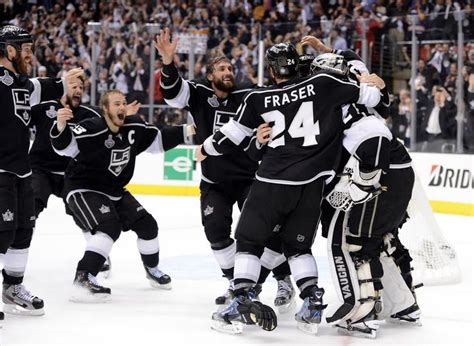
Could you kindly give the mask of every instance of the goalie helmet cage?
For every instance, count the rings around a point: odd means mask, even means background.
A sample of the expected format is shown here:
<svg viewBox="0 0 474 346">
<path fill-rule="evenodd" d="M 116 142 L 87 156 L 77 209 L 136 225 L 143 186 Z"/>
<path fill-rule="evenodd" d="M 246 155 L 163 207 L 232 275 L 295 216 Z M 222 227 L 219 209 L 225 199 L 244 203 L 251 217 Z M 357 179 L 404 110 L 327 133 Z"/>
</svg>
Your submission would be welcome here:
<svg viewBox="0 0 474 346">
<path fill-rule="evenodd" d="M 416 176 L 411 200 L 408 209 L 409 218 L 400 230 L 400 238 L 404 246 L 408 248 L 413 259 L 412 263 L 414 284 L 421 283 L 425 285 L 432 285 L 453 284 L 461 281 L 461 271 L 456 252 L 452 246 L 446 239 L 436 221 L 424 190 L 419 180 L 418 176 Z"/>
</svg>

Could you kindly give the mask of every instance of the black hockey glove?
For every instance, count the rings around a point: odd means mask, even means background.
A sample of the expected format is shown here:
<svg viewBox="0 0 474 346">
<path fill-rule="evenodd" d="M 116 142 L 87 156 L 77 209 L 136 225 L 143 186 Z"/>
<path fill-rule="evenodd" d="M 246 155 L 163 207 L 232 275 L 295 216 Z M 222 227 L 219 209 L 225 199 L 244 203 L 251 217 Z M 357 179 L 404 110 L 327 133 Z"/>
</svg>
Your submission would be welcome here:
<svg viewBox="0 0 474 346">
<path fill-rule="evenodd" d="M 257 301 L 253 301 L 249 299 L 244 299 L 237 308 L 238 311 L 241 315 L 247 325 L 251 321 L 256 324 L 263 329 L 267 331 L 273 331 L 277 326 L 277 317 L 275 313 L 272 308 Z"/>
</svg>

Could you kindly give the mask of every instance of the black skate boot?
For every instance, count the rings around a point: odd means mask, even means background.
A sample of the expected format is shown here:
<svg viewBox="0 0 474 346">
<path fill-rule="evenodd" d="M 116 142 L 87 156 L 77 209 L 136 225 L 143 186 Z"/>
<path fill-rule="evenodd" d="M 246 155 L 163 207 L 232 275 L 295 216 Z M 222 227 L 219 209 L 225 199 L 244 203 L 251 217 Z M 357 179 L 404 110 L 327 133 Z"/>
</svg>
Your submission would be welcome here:
<svg viewBox="0 0 474 346">
<path fill-rule="evenodd" d="M 324 289 L 316 286 L 312 289 L 312 294 L 304 299 L 300 311 L 295 314 L 295 318 L 297 322 L 297 327 L 302 331 L 309 334 L 317 334 L 318 330 L 318 327 L 321 322 L 323 311 L 328 305 L 323 305 L 323 301 Z"/>
<path fill-rule="evenodd" d="M 96 277 L 86 271 L 81 270 L 76 272 L 76 275 L 74 281 L 74 286 L 76 291 L 74 295 L 69 298 L 73 302 L 100 303 L 107 302 L 111 300 L 111 289 L 106 287 L 101 286 L 98 282 Z"/>
<path fill-rule="evenodd" d="M 13 285 L 7 284 L 3 284 L 2 300 L 4 304 L 4 312 L 7 313 L 19 315 L 28 315 L 37 316 L 44 315 L 44 304 L 43 300 L 33 295 L 21 284 Z"/>
<path fill-rule="evenodd" d="M 110 257 L 107 257 L 107 258 L 99 272 L 100 275 L 104 278 L 109 278 L 111 270 L 111 262 Z"/>
<path fill-rule="evenodd" d="M 170 276 L 162 272 L 157 266 L 153 268 L 147 267 L 145 266 L 146 275 L 149 280 L 151 286 L 155 288 L 157 288 L 169 290 L 172 288 Z"/>
</svg>

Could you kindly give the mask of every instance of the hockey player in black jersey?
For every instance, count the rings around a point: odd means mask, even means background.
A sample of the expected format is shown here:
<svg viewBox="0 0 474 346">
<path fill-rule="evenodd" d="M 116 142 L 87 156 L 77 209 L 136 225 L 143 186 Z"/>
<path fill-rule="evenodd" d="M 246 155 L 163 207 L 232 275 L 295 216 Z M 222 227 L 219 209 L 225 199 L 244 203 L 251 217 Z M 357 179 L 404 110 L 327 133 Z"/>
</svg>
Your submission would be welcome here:
<svg viewBox="0 0 474 346">
<path fill-rule="evenodd" d="M 72 70 L 62 79 L 28 79 L 27 72 L 33 56 L 33 38 L 28 32 L 16 26 L 8 25 L 0 28 L 0 106 L 2 113 L 0 121 L 0 268 L 3 268 L 3 292 L 2 296 L 5 312 L 18 314 L 39 315 L 44 314 L 44 304 L 43 300 L 30 293 L 22 284 L 24 272 L 26 266 L 29 248 L 35 224 L 34 202 L 31 184 L 31 172 L 28 156 L 30 134 L 28 126 L 31 120 L 31 107 L 42 101 L 60 98 L 66 91 L 66 86 L 73 87 L 72 81 L 83 71 L 76 69 Z M 4 313 L 0 312 L 0 319 Z"/>
<path fill-rule="evenodd" d="M 144 208 L 125 188 L 133 174 L 136 156 L 146 150 L 153 152 L 163 152 L 184 142 L 189 126 L 155 127 L 144 122 L 137 116 L 126 116 L 126 98 L 119 90 L 110 90 L 102 95 L 100 103 L 103 117 L 96 117 L 81 121 L 71 130 L 65 122 L 72 118 L 72 111 L 66 108 L 58 109 L 56 125 L 51 128 L 51 136 L 53 147 L 58 154 L 69 156 L 74 158 L 65 174 L 65 192 L 67 204 L 74 214 L 93 234 L 88 240 L 83 258 L 79 261 L 74 282 L 78 292 L 71 297 L 71 301 L 109 301 L 111 290 L 98 284 L 96 277 L 105 260 L 108 256 L 114 243 L 123 231 L 133 230 L 138 236 L 137 244 L 147 277 L 153 287 L 171 289 L 171 278 L 158 268 L 159 258 L 158 226 L 154 218 Z"/>
<path fill-rule="evenodd" d="M 170 42 L 169 30 L 165 29 L 157 37 L 156 46 L 163 60 L 162 76 L 160 86 L 164 98 L 170 106 L 190 110 L 196 130 L 196 140 L 199 145 L 234 117 L 245 93 L 252 89 L 246 88 L 239 88 L 235 86 L 232 66 L 226 57 L 222 56 L 211 59 L 207 67 L 207 81 L 187 81 L 180 78 L 173 59 L 177 41 Z M 231 236 L 232 218 L 232 210 L 235 203 L 241 209 L 253 182 L 258 163 L 250 159 L 245 152 L 249 141 L 223 155 L 210 158 L 202 163 L 202 176 L 200 185 L 202 222 L 206 236 L 216 259 L 225 277 L 231 280 L 233 276 L 235 251 L 235 243 Z M 283 311 L 289 308 L 294 300 L 294 290 L 291 282 L 288 264 L 281 252 L 281 243 L 275 238 L 265 250 L 262 260 L 263 266 L 258 282 L 262 284 L 272 269 L 279 288 L 274 303 Z M 216 304 L 225 304 L 231 296 L 231 289 L 226 294 L 216 299 Z"/>
<path fill-rule="evenodd" d="M 382 90 L 383 97 L 380 104 L 374 109 L 368 109 L 361 105 L 351 104 L 344 107 L 345 128 L 344 146 L 345 150 L 340 170 L 342 177 L 327 198 L 330 204 L 323 204 L 323 234 L 328 237 L 329 243 L 330 263 L 338 296 L 342 297 L 342 304 L 331 316 L 327 317 L 328 322 L 335 322 L 340 329 L 351 334 L 375 337 L 377 326 L 368 321 L 386 318 L 390 321 L 405 321 L 412 324 L 418 324 L 420 313 L 413 291 L 414 287 L 410 272 L 410 255 L 398 239 L 398 229 L 404 223 L 414 181 L 414 173 L 411 167 L 411 159 L 403 145 L 390 133 L 380 116 L 386 116 L 389 110 L 389 101 L 388 94 L 382 79 L 373 76 L 372 82 L 377 83 Z M 320 55 L 314 63 L 317 69 L 327 70 L 334 69 L 336 60 L 345 60 L 353 72 L 368 74 L 366 66 L 353 51 L 343 51 L 341 55 L 327 54 Z M 317 49 L 321 44 L 315 37 L 306 37 L 302 40 Z M 385 188 L 381 195 L 373 191 L 381 192 L 380 186 Z M 342 282 L 339 277 L 347 279 Z"/>
<path fill-rule="evenodd" d="M 50 135 L 50 131 L 53 124 L 56 119 L 56 114 L 59 109 L 67 107 L 72 110 L 73 118 L 68 122 L 68 126 L 73 127 L 79 122 L 89 118 L 100 117 L 100 110 L 98 107 L 88 106 L 81 104 L 81 99 L 83 94 L 84 76 L 79 76 L 75 87 L 69 89 L 67 93 L 60 99 L 43 102 L 33 107 L 31 113 L 31 119 L 30 126 L 35 128 L 35 138 L 30 150 L 29 156 L 33 172 L 32 177 L 32 184 L 35 201 L 35 215 L 37 219 L 40 213 L 47 207 L 48 199 L 52 194 L 60 198 L 64 198 L 63 192 L 64 188 L 64 175 L 71 158 L 58 155 L 54 150 L 51 144 Z M 81 221 L 73 216 L 76 224 L 80 227 L 86 240 L 92 235 Z M 107 278 L 111 269 L 109 257 L 100 271 Z M 127 114 L 136 114 L 139 105 L 135 102 L 127 105 Z M 66 213 L 72 214 L 69 210 L 66 204 Z"/>
<path fill-rule="evenodd" d="M 266 306 L 254 306 L 248 298 L 258 276 L 263 246 L 273 235 L 276 226 L 280 225 L 284 254 L 288 259 L 292 274 L 300 291 L 304 304 L 295 317 L 300 328 L 311 333 L 316 333 L 325 306 L 322 299 L 324 289 L 317 287 L 318 279 L 317 267 L 311 249 L 319 219 L 321 203 L 325 186 L 334 176 L 342 140 L 343 122 L 341 108 L 342 104 L 358 102 L 372 107 L 380 101 L 380 91 L 375 87 L 348 81 L 332 74 L 322 73 L 310 78 L 296 78 L 298 55 L 293 44 L 283 43 L 267 49 L 266 56 L 270 71 L 276 85 L 266 89 L 251 91 L 245 97 L 235 119 L 223 126 L 196 151 L 197 158 L 201 160 L 227 152 L 253 134 L 253 129 L 266 122 L 273 124 L 271 138 L 256 175 L 256 180 L 252 187 L 246 202 L 236 230 L 237 248 L 234 281 L 236 297 L 225 311 L 214 314 L 214 320 L 228 321 L 232 310 L 256 310 L 262 313 L 256 318 L 262 328 L 269 330 L 276 328 L 276 317 L 270 314 Z"/>
</svg>

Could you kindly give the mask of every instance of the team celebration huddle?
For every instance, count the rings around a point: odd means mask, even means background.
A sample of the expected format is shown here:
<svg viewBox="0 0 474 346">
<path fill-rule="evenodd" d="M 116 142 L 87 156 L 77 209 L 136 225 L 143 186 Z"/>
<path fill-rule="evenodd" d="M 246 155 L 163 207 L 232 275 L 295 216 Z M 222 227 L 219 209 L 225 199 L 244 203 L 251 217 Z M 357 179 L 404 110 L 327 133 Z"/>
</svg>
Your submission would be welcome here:
<svg viewBox="0 0 474 346">
<path fill-rule="evenodd" d="M 207 58 L 205 80 L 187 80 L 181 77 L 175 58 L 178 41 L 166 27 L 155 37 L 154 46 L 163 64 L 159 88 L 168 106 L 189 111 L 193 122 L 186 125 L 150 125 L 137 114 L 141 105 L 136 100 L 128 103 L 125 94 L 117 89 L 106 90 L 100 97 L 99 108 L 81 103 L 87 77 L 82 68 L 71 69 L 60 78 L 28 78 L 35 47 L 33 35 L 18 26 L 8 25 L 0 28 L 0 82 L 2 115 L 0 120 L 0 264 L 3 276 L 1 324 L 8 314 L 43 315 L 47 307 L 41 298 L 29 291 L 23 283 L 35 223 L 53 194 L 62 199 L 66 210 L 84 236 L 84 251 L 70 280 L 74 290 L 69 300 L 78 303 L 113 302 L 112 290 L 104 285 L 103 279 L 111 269 L 110 252 L 121 234 L 130 230 L 137 234 L 137 247 L 143 266 L 143 276 L 155 289 L 172 289 L 172 275 L 160 270 L 160 247 L 158 222 L 126 188 L 134 173 L 136 158 L 141 152 L 162 153 L 183 143 L 196 142 L 195 157 L 201 166 L 200 199 L 202 227 L 212 253 L 228 284 L 209 304 L 215 308 L 209 323 L 214 331 L 243 335 L 249 327 L 272 331 L 278 327 L 278 315 L 294 313 L 295 325 L 303 332 L 316 335 L 323 320 L 348 335 L 375 338 L 381 321 L 414 326 L 421 326 L 415 290 L 421 283 L 413 282 L 410 253 L 400 240 L 415 179 L 408 152 L 387 127 L 385 120 L 390 114 L 390 99 L 384 80 L 369 71 L 364 61 L 353 50 L 332 50 L 314 36 L 304 36 L 301 41 L 274 44 L 264 52 L 270 86 L 236 85 L 232 62 L 225 55 Z M 323 287 L 318 281 L 318 264 L 312 250 L 318 229 L 327 243 L 327 257 L 334 287 Z M 270 273 L 278 283 L 273 302 L 267 305 L 258 298 Z M 339 301 L 328 304 L 324 293 L 329 290 L 335 291 Z M 240 210 L 239 220 L 233 223 L 232 212 L 235 204 Z M 306 47 L 311 47 L 316 55 L 304 54 Z M 35 127 L 34 141 L 30 144 L 30 130 Z"/>
</svg>

